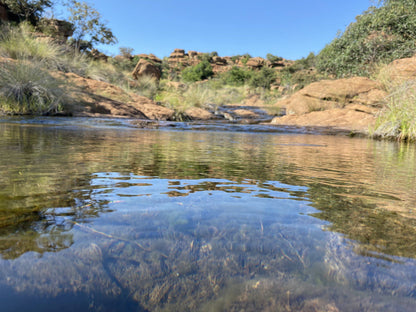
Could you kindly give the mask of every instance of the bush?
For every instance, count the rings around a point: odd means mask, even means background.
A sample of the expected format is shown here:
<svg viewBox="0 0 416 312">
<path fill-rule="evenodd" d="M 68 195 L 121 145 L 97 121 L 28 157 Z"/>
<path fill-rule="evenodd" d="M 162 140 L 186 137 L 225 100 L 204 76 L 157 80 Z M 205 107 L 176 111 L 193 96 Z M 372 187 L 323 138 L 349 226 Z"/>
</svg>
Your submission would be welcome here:
<svg viewBox="0 0 416 312">
<path fill-rule="evenodd" d="M 208 61 L 203 61 L 198 64 L 194 66 L 186 68 L 182 71 L 182 79 L 187 82 L 194 82 L 204 80 L 214 75 L 212 68 L 212 67 Z"/>
<path fill-rule="evenodd" d="M 226 72 L 221 75 L 221 79 L 225 84 L 233 86 L 242 86 L 248 82 L 252 77 L 254 72 L 234 66 L 232 69 Z"/>
<path fill-rule="evenodd" d="M 281 57 L 276 56 L 272 54 L 268 53 L 266 56 L 267 60 L 271 62 L 272 63 L 278 62 L 283 60 L 283 58 Z"/>
<path fill-rule="evenodd" d="M 279 78 L 281 79 L 281 83 L 287 85 L 297 85 L 301 88 L 313 82 L 320 80 L 323 76 L 318 74 L 314 68 L 316 63 L 316 56 L 312 51 L 307 57 L 295 61 L 293 65 L 286 67 L 282 68 L 279 72 Z"/>
<path fill-rule="evenodd" d="M 260 88 L 270 89 L 271 84 L 275 82 L 277 78 L 277 74 L 276 74 L 275 70 L 269 68 L 263 67 L 260 71 L 256 72 L 254 72 L 253 76 L 249 82 L 250 86 L 255 88 L 262 87 Z"/>
<path fill-rule="evenodd" d="M 380 63 L 388 63 L 395 59 L 412 56 L 416 51 L 416 2 L 413 0 L 385 0 L 380 7 L 371 7 L 365 12 L 357 17 L 355 22 L 349 25 L 345 31 L 336 38 L 321 51 L 317 58 L 317 68 L 321 71 L 338 77 L 342 77 L 355 75 L 368 76 L 372 73 L 374 66 Z"/>
</svg>

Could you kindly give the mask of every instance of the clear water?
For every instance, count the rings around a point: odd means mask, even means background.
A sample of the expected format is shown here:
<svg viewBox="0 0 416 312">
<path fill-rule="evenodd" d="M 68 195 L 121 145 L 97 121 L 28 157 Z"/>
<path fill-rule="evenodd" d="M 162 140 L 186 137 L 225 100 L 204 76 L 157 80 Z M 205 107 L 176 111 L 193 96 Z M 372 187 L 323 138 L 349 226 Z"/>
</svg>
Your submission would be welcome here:
<svg viewBox="0 0 416 312">
<path fill-rule="evenodd" d="M 225 311 L 415 311 L 416 301 L 416 147 L 410 145 L 353 138 L 313 135 L 224 131 L 190 131 L 138 130 L 119 120 L 51 119 L 5 119 L 0 122 L 0 289 L 1 311 Z"/>
</svg>

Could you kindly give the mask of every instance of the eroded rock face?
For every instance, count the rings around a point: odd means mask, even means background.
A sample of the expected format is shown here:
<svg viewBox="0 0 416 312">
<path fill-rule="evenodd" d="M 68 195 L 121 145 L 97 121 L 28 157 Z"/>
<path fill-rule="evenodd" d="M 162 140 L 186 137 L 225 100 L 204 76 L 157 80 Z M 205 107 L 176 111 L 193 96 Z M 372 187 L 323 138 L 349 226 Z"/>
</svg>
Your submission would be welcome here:
<svg viewBox="0 0 416 312">
<path fill-rule="evenodd" d="M 352 107 L 330 109 L 323 111 L 316 111 L 301 115 L 289 115 L 274 118 L 271 123 L 275 125 L 279 125 L 301 127 L 316 127 L 340 129 L 348 130 L 352 132 L 367 133 L 370 127 L 374 125 L 376 118 L 375 114 L 365 112 L 352 106 Z"/>
<path fill-rule="evenodd" d="M 263 58 L 259 57 L 254 57 L 256 58 L 251 58 L 247 61 L 246 66 L 252 69 L 258 69 L 262 68 L 265 64 L 265 60 Z"/>
<path fill-rule="evenodd" d="M 185 50 L 181 49 L 176 49 L 170 54 L 169 58 L 174 59 L 180 59 L 185 58 Z"/>
<path fill-rule="evenodd" d="M 62 39 L 63 41 L 67 41 L 67 39 L 73 35 L 74 31 L 74 25 L 68 21 L 55 19 L 42 18 L 40 22 L 41 25 L 43 29 L 47 31 L 52 37 Z"/>
<path fill-rule="evenodd" d="M 162 62 L 162 60 L 158 58 L 158 57 L 151 53 L 150 54 L 146 54 L 142 53 L 144 54 L 139 54 L 135 56 L 141 58 L 139 59 L 144 59 L 151 62 L 158 64 L 161 64 Z M 133 58 L 132 56 L 131 58 Z"/>
<path fill-rule="evenodd" d="M 385 99 L 387 94 L 379 83 L 367 78 L 359 77 L 354 78 L 331 80 L 325 80 L 313 83 L 284 100 L 278 102 L 277 105 L 286 109 L 287 116 L 277 117 L 272 120 L 272 124 L 280 125 L 304 127 L 328 127 L 348 130 L 353 132 L 368 133 L 369 128 L 374 125 L 377 114 Z"/>
<path fill-rule="evenodd" d="M 71 84 L 77 86 L 70 93 L 70 97 L 76 99 L 74 103 L 66 105 L 68 112 L 74 116 L 82 116 L 97 117 L 104 116 L 123 117 L 158 120 L 171 120 L 174 115 L 174 111 L 168 108 L 158 105 L 152 100 L 145 97 L 127 93 L 123 89 L 108 83 L 81 77 L 73 73 L 66 73 L 56 72 L 55 75 L 59 78 L 69 81 Z"/>
<path fill-rule="evenodd" d="M 136 80 L 144 76 L 149 76 L 159 80 L 161 76 L 161 72 L 159 68 L 151 62 L 144 59 L 140 59 L 132 73 L 133 76 Z"/>
<path fill-rule="evenodd" d="M 416 55 L 410 58 L 405 58 L 396 60 L 389 64 L 384 70 L 388 76 L 385 78 L 397 81 L 399 83 L 408 80 L 416 78 Z"/>
<path fill-rule="evenodd" d="M 278 102 L 277 105 L 286 108 L 287 115 L 301 115 L 307 113 L 335 108 L 342 108 L 349 104 L 358 104 L 376 106 L 381 103 L 388 94 L 380 88 L 382 88 L 380 84 L 367 78 L 360 77 L 332 80 L 325 80 L 313 83 L 301 90 L 295 93 L 288 98 Z"/>
</svg>

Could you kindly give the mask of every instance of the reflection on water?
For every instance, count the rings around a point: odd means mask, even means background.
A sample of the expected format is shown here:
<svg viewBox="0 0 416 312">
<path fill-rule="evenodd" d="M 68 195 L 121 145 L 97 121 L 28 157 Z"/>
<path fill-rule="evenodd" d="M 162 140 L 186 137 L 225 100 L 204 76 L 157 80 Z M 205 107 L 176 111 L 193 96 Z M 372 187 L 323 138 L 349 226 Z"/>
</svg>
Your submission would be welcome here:
<svg viewBox="0 0 416 312">
<path fill-rule="evenodd" d="M 196 311 L 413 311 L 416 303 L 416 150 L 414 146 L 368 140 L 326 136 L 212 132 L 147 131 L 116 127 L 91 128 L 78 121 L 76 128 L 0 123 L 0 296 L 5 310 L 72 310 Z"/>
</svg>

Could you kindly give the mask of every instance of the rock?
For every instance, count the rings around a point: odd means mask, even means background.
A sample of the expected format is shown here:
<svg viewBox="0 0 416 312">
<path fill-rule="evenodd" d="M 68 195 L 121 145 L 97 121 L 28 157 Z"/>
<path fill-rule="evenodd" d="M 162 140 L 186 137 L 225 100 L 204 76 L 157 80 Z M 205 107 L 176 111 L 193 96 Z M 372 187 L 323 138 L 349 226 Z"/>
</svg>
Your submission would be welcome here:
<svg viewBox="0 0 416 312">
<path fill-rule="evenodd" d="M 383 72 L 387 74 L 386 79 L 391 80 L 397 81 L 399 83 L 408 80 L 416 78 L 416 54 L 414 57 L 408 58 L 399 59 L 392 62 L 384 68 Z"/>
<path fill-rule="evenodd" d="M 251 110 L 245 109 L 237 109 L 233 111 L 234 115 L 236 115 L 238 118 L 253 119 L 259 118 L 259 115 Z"/>
<path fill-rule="evenodd" d="M 74 32 L 74 25 L 68 21 L 55 19 L 42 18 L 40 21 L 40 26 L 43 32 L 45 32 L 52 37 L 55 38 L 59 39 L 65 42 L 66 42 L 68 38 L 72 36 Z M 1 11 L 1 6 L 0 9 Z"/>
<path fill-rule="evenodd" d="M 162 64 L 162 60 L 158 58 L 158 57 L 151 53 L 151 55 L 150 53 L 147 57 L 147 59 L 155 63 Z"/>
<path fill-rule="evenodd" d="M 168 108 L 158 105 L 152 100 L 145 97 L 127 93 L 122 89 L 109 83 L 98 81 L 92 79 L 84 78 L 72 73 L 68 73 L 54 72 L 55 77 L 69 81 L 71 85 L 77 86 L 70 92 L 70 97 L 76 99 L 73 103 L 66 105 L 67 112 L 74 116 L 81 116 L 98 117 L 103 116 L 124 117 L 159 120 L 171 120 L 174 115 L 174 111 Z"/>
<path fill-rule="evenodd" d="M 158 58 L 158 57 L 151 53 L 152 54 L 139 54 L 135 56 L 141 59 L 144 59 L 154 63 L 161 64 L 162 62 L 162 60 Z"/>
<path fill-rule="evenodd" d="M 380 84 L 367 78 L 359 77 L 335 80 L 326 80 L 313 83 L 289 97 L 278 102 L 276 105 L 286 109 L 287 116 L 277 117 L 272 120 L 272 124 L 279 125 L 303 127 L 319 127 L 330 128 L 362 133 L 368 133 L 369 128 L 375 124 L 376 116 L 387 95 Z"/>
<path fill-rule="evenodd" d="M 185 58 L 185 51 L 182 49 L 176 49 L 170 54 L 169 58 L 174 59 L 181 59 Z"/>
<path fill-rule="evenodd" d="M 92 58 L 95 60 L 99 60 L 102 61 L 107 62 L 108 58 L 108 56 L 101 52 L 96 49 L 92 49 L 90 53 Z"/>
<path fill-rule="evenodd" d="M 155 65 L 151 63 L 151 62 L 144 59 L 140 59 L 132 73 L 133 76 L 136 81 L 139 77 L 148 76 L 153 77 L 158 80 L 159 80 L 161 76 L 161 72 L 159 68 Z"/>
<path fill-rule="evenodd" d="M 252 69 L 258 69 L 262 68 L 265 64 L 265 60 L 263 58 L 259 57 L 254 57 L 256 58 L 251 58 L 247 61 L 246 66 L 251 68 Z"/>
<path fill-rule="evenodd" d="M 132 101 L 128 103 L 138 110 L 139 110 L 148 118 L 154 120 L 172 120 L 175 112 L 171 109 L 158 105 L 152 100 L 145 97 L 136 95 L 132 95 Z"/>
<path fill-rule="evenodd" d="M 217 65 L 227 65 L 227 60 L 224 58 L 218 56 L 214 56 L 212 59 L 212 62 Z"/>
<path fill-rule="evenodd" d="M 351 132 L 368 133 L 369 127 L 374 126 L 376 118 L 374 114 L 370 114 L 362 111 L 358 111 L 354 109 L 349 109 L 335 108 L 322 111 L 316 111 L 301 115 L 302 116 L 292 115 L 288 115 L 281 117 L 275 117 L 271 123 L 275 125 L 293 126 L 300 127 L 316 127 L 331 128 L 349 131 Z"/>
<path fill-rule="evenodd" d="M 215 115 L 210 112 L 206 110 L 201 108 L 193 107 L 194 108 L 190 108 L 185 111 L 186 115 L 190 117 L 193 120 L 206 120 L 215 119 L 216 117 Z"/>
<path fill-rule="evenodd" d="M 359 77 L 335 80 L 325 80 L 313 83 L 302 89 L 286 99 L 279 101 L 277 105 L 286 108 L 287 114 L 294 114 L 299 115 L 315 111 L 336 108 L 341 108 L 348 104 L 359 104 L 376 106 L 381 103 L 387 94 L 381 88 L 380 84 L 367 78 Z"/>
<path fill-rule="evenodd" d="M 188 51 L 188 54 L 189 58 L 196 58 L 200 55 L 202 55 L 202 54 L 201 52 L 193 51 Z"/>
</svg>

